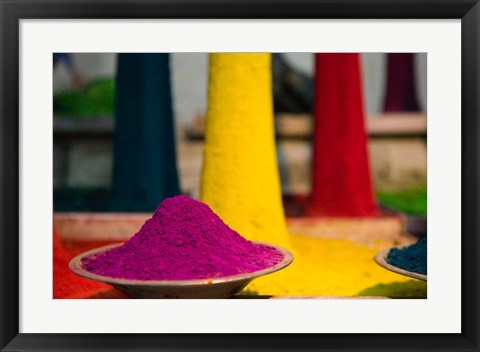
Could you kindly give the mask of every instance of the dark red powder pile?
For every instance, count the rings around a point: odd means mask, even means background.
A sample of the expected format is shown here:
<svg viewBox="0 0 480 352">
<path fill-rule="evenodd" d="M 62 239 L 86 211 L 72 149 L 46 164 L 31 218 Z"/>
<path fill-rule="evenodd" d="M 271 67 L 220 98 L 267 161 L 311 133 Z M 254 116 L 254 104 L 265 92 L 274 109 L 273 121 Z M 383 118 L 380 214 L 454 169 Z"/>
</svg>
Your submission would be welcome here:
<svg viewBox="0 0 480 352">
<path fill-rule="evenodd" d="M 365 124 L 360 66 L 360 58 L 358 53 L 316 53 L 315 58 L 315 105 L 314 114 L 315 120 L 312 163 L 312 192 L 310 202 L 306 209 L 306 215 L 316 217 L 369 217 L 378 215 L 378 210 L 373 196 L 367 146 L 367 135 L 365 129 Z"/>
<path fill-rule="evenodd" d="M 257 245 L 245 239 L 230 228 L 205 204 L 182 195 L 165 199 L 159 206 L 153 215 L 132 238 L 123 245 L 93 257 L 87 257 L 82 259 L 83 268 L 93 273 L 104 276 L 119 278 L 145 280 L 179 280 L 212 278 L 252 272 L 267 268 L 280 262 L 283 258 L 283 254 L 278 252 L 275 248 L 263 245 Z"/>
</svg>

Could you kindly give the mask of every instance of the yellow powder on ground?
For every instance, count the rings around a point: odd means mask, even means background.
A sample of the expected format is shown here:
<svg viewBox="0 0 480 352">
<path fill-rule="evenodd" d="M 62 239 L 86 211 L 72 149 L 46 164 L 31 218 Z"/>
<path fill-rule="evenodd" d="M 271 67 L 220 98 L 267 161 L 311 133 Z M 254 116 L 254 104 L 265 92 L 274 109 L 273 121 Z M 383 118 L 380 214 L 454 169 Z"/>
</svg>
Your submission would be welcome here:
<svg viewBox="0 0 480 352">
<path fill-rule="evenodd" d="M 209 55 L 209 72 L 208 101 L 200 194 L 200 200 L 208 205 L 233 229 L 249 240 L 260 241 L 288 247 L 288 236 L 281 198 L 281 190 L 275 151 L 274 127 L 271 72 L 271 55 L 262 53 L 217 53 Z"/>
<path fill-rule="evenodd" d="M 374 296 L 376 291 L 370 288 L 380 284 L 402 283 L 412 280 L 407 277 L 393 273 L 377 265 L 373 258 L 380 248 L 370 248 L 345 240 L 321 239 L 296 236 L 291 236 L 290 240 L 294 261 L 290 266 L 278 272 L 256 279 L 247 287 L 246 291 L 253 291 L 263 295 L 328 296 L 350 296 L 357 295 L 364 291 Z M 416 296 L 426 296 L 426 283 L 419 282 L 418 285 L 410 285 L 410 289 L 416 288 Z M 388 293 L 388 289 L 382 288 L 381 295 Z"/>
<path fill-rule="evenodd" d="M 208 101 L 200 199 L 207 204 L 233 229 L 248 239 L 280 245 L 290 249 L 294 255 L 294 261 L 289 267 L 279 272 L 255 280 L 246 289 L 265 295 L 318 295 L 341 296 L 358 295 L 361 291 L 376 292 L 368 289 L 380 284 L 395 282 L 405 283 L 409 279 L 390 272 L 378 266 L 372 259 L 378 249 L 369 248 L 344 240 L 316 239 L 288 235 L 281 197 L 280 183 L 275 153 L 275 148 L 270 54 L 229 54 L 209 54 L 209 76 Z"/>
</svg>

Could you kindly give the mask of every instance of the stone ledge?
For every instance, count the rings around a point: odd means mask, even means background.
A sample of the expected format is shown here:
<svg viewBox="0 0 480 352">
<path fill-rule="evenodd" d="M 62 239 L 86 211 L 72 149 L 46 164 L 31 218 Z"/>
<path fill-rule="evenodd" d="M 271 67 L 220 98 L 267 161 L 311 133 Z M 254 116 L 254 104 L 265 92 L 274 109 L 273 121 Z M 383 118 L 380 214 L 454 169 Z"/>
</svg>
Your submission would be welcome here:
<svg viewBox="0 0 480 352">
<path fill-rule="evenodd" d="M 427 132 L 427 117 L 425 113 L 417 112 L 411 113 L 388 113 L 369 116 L 365 119 L 365 127 L 369 137 L 378 138 L 405 137 L 425 137 Z M 313 120 L 311 114 L 298 114 L 282 113 L 275 116 L 275 129 L 277 138 L 311 139 L 313 130 Z M 204 139 L 204 116 L 196 116 L 186 129 L 186 135 L 191 139 Z"/>
<path fill-rule="evenodd" d="M 405 220 L 404 216 L 388 214 L 373 218 L 287 218 L 287 226 L 292 236 L 298 236 L 329 239 L 338 239 L 348 240 L 371 247 L 381 246 L 386 247 L 409 244 L 414 242 L 416 238 L 405 233 Z M 70 241 L 125 241 L 138 231 L 144 223 L 151 215 L 150 213 L 54 213 L 54 224 L 59 235 L 63 240 Z"/>
</svg>

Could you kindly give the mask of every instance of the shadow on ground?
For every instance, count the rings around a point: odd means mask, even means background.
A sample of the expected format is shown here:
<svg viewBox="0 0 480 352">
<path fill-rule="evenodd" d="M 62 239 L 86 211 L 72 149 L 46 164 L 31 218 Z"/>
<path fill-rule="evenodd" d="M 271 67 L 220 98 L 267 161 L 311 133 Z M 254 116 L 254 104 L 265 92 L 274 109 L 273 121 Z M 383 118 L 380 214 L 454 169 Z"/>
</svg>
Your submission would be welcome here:
<svg viewBox="0 0 480 352">
<path fill-rule="evenodd" d="M 391 298 L 427 298 L 427 282 L 416 280 L 411 280 L 404 282 L 395 282 L 388 284 L 379 284 L 365 289 L 358 293 L 359 296 L 385 296 Z"/>
</svg>

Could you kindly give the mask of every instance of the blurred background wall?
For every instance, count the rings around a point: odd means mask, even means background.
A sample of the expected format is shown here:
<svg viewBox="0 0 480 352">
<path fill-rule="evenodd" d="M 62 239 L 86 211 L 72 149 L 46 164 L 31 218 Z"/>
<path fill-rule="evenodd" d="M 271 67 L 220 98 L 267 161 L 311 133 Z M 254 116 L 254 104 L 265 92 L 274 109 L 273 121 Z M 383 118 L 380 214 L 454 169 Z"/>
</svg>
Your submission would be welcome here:
<svg viewBox="0 0 480 352">
<path fill-rule="evenodd" d="M 206 107 L 207 73 L 207 53 L 175 53 L 171 55 L 172 77 L 175 98 L 174 103 L 176 117 L 179 124 L 188 124 L 193 115 L 202 114 Z M 362 53 L 362 65 L 366 112 L 370 117 L 382 112 L 385 83 L 386 61 L 386 53 Z M 77 53 L 72 55 L 76 65 L 81 74 L 89 81 L 100 77 L 113 77 L 116 69 L 116 53 Z M 427 68 L 427 54 L 415 54 L 415 63 L 418 97 L 422 108 L 426 108 L 427 86 L 426 78 Z M 291 65 L 300 71 L 313 77 L 314 66 L 313 55 L 309 53 L 285 53 L 286 58 Z M 54 71 L 53 80 L 53 93 L 73 88 L 67 69 L 63 66 Z"/>
<path fill-rule="evenodd" d="M 114 119 L 111 113 L 85 114 L 85 116 L 70 116 L 57 106 L 74 95 L 81 93 L 87 95 L 96 89 L 99 82 L 113 89 L 117 61 L 115 53 L 76 53 L 71 55 L 74 66 L 82 78 L 84 85 L 80 88 L 75 86 L 67 65 L 61 63 L 55 67 L 53 74 L 54 108 L 54 196 L 57 210 L 83 210 L 80 197 L 75 201 L 76 190 L 107 190 L 111 187 Z M 414 54 L 415 83 L 421 111 L 396 118 L 384 117 L 383 108 L 385 94 L 387 53 L 362 53 L 361 64 L 364 92 L 364 101 L 369 137 L 370 164 L 376 191 L 405 189 L 426 186 L 426 119 L 427 77 L 427 53 Z M 207 80 L 207 53 L 173 53 L 171 57 L 171 72 L 179 173 L 182 192 L 197 198 L 198 194 L 203 143 L 201 125 L 206 106 Z M 278 118 L 278 130 L 296 132 L 278 139 L 277 154 L 284 194 L 308 194 L 310 187 L 311 142 L 308 137 L 312 122 L 306 116 Z M 297 71 L 311 77 L 314 71 L 314 55 L 309 53 L 285 53 L 284 58 Z M 105 208 L 99 195 L 95 193 L 98 204 L 89 210 L 101 210 Z M 99 104 L 112 104 L 100 100 Z"/>
</svg>

